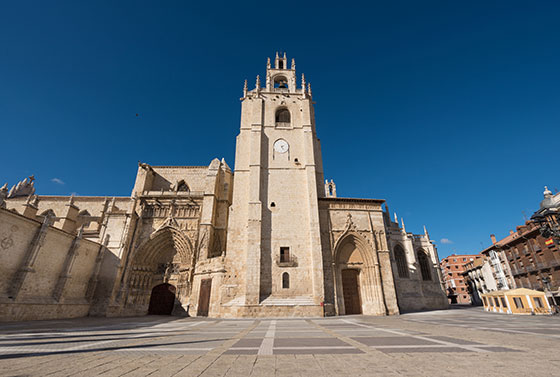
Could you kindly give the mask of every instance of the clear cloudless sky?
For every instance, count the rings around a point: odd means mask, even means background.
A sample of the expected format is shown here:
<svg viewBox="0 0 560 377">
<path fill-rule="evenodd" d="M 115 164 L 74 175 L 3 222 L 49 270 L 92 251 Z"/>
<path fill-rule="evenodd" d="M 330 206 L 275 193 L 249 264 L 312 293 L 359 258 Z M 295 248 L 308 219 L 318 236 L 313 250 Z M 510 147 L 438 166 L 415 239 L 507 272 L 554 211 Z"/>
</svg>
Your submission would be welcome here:
<svg viewBox="0 0 560 377">
<path fill-rule="evenodd" d="M 240 120 L 240 100 L 244 79 L 252 90 L 257 74 L 264 75 L 266 59 L 283 50 L 296 59 L 298 75 L 303 72 L 313 88 L 318 133 L 322 144 L 325 178 L 335 179 L 339 196 L 387 199 L 391 211 L 404 218 L 407 230 L 418 233 L 425 224 L 442 257 L 454 253 L 476 253 L 490 244 L 491 232 L 502 238 L 539 208 L 544 185 L 560 189 L 559 167 L 560 111 L 560 1 L 389 1 L 335 2 L 286 1 L 224 2 L 198 1 L 2 1 L 0 8 L 0 183 L 12 184 L 34 173 L 38 195 L 130 195 L 139 160 L 155 165 L 208 165 L 213 157 L 223 157 L 233 167 L 235 142 Z"/>
</svg>

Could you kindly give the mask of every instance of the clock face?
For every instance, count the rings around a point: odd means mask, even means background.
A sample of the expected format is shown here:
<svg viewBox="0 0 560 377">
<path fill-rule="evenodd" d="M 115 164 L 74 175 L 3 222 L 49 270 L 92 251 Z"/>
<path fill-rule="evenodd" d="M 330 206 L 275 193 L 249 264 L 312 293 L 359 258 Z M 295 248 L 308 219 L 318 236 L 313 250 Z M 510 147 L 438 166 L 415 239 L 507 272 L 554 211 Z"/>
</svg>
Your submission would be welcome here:
<svg viewBox="0 0 560 377">
<path fill-rule="evenodd" d="M 274 150 L 279 153 L 285 153 L 287 152 L 289 148 L 289 144 L 284 140 L 282 139 L 278 139 L 274 144 Z"/>
</svg>

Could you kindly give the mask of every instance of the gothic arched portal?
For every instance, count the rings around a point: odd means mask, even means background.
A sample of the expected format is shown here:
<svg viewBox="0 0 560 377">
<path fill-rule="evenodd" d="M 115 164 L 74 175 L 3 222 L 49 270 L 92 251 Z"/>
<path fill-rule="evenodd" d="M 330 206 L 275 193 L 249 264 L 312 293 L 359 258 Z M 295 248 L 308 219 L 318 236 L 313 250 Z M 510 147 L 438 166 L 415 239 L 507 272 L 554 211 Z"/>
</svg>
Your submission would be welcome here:
<svg viewBox="0 0 560 377">
<path fill-rule="evenodd" d="M 174 299 L 186 306 L 191 290 L 193 259 L 193 249 L 189 240 L 180 230 L 173 227 L 165 227 L 153 233 L 147 241 L 140 245 L 132 256 L 125 277 L 125 286 L 126 294 L 124 303 L 126 312 L 133 314 L 157 314 L 152 312 L 152 300 L 163 292 L 165 287 L 173 287 Z"/>
<path fill-rule="evenodd" d="M 386 313 L 376 252 L 360 235 L 353 232 L 350 232 L 340 238 L 336 244 L 334 256 L 335 260 L 335 287 L 336 305 L 338 314 L 362 314 L 382 315 Z"/>
</svg>

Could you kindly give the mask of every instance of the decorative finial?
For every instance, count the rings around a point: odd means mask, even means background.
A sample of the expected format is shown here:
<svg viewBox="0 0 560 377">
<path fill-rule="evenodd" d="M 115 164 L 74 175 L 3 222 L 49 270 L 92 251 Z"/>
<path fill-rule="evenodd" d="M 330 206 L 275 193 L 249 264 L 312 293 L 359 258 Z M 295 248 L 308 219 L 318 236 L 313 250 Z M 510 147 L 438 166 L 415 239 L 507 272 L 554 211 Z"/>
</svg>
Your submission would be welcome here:
<svg viewBox="0 0 560 377">
<path fill-rule="evenodd" d="M 547 186 L 544 186 L 545 190 L 544 190 L 543 194 L 545 198 L 551 196 L 552 196 L 552 192 L 549 190 Z"/>
<path fill-rule="evenodd" d="M 68 205 L 74 205 L 74 194 L 71 194 L 70 199 L 69 197 Z"/>
<path fill-rule="evenodd" d="M 405 225 L 404 223 L 404 219 L 402 218 L 401 217 L 401 222 L 403 233 L 406 233 Z"/>
<path fill-rule="evenodd" d="M 284 52 L 283 55 L 283 59 L 287 59 L 286 54 L 286 52 Z"/>
<path fill-rule="evenodd" d="M 247 80 L 244 81 L 243 94 L 243 98 L 247 97 L 248 85 Z"/>
<path fill-rule="evenodd" d="M 296 68 L 295 58 L 292 58 L 291 63 L 291 69 L 293 70 L 297 69 Z"/>
<path fill-rule="evenodd" d="M 257 90 L 260 89 L 260 77 L 258 74 L 256 77 L 256 88 Z"/>
<path fill-rule="evenodd" d="M 276 59 L 280 58 L 279 57 L 278 52 L 276 52 Z"/>
<path fill-rule="evenodd" d="M 425 236 L 428 236 L 428 233 L 425 225 L 422 227 L 424 228 L 424 232 Z"/>
<path fill-rule="evenodd" d="M 394 222 L 398 224 L 398 217 L 395 211 L 394 213 Z"/>
<path fill-rule="evenodd" d="M 305 78 L 304 74 L 302 74 L 302 93 L 305 94 L 305 89 L 306 85 Z"/>
<path fill-rule="evenodd" d="M 311 85 L 312 84 L 308 83 L 308 94 L 311 98 L 312 94 Z"/>
<path fill-rule="evenodd" d="M 267 69 L 270 69 L 271 68 L 271 64 L 269 56 L 267 59 Z"/>
</svg>

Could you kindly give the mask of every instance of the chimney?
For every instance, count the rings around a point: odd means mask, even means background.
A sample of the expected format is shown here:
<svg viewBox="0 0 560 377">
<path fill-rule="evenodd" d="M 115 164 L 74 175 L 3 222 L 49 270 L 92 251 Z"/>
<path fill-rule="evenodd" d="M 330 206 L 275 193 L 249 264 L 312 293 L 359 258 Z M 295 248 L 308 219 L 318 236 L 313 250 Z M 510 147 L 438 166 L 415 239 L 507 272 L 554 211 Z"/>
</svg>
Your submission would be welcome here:
<svg viewBox="0 0 560 377">
<path fill-rule="evenodd" d="M 496 242 L 496 236 L 493 234 L 491 234 L 490 237 L 492 241 L 493 244 L 496 244 L 497 240 Z"/>
</svg>

